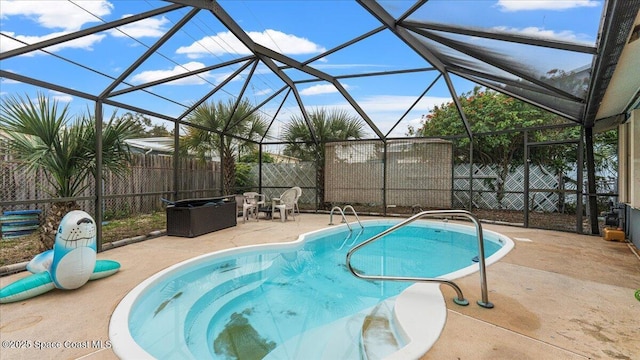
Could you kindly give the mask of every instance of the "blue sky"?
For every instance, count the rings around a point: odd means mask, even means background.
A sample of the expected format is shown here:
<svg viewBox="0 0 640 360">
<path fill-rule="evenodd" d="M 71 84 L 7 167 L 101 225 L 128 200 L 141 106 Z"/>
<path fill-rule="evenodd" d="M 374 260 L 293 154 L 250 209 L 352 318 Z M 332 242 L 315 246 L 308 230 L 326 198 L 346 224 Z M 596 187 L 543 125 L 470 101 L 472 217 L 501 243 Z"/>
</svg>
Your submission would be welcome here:
<svg viewBox="0 0 640 360">
<path fill-rule="evenodd" d="M 284 54 L 298 61 L 305 61 L 379 26 L 379 21 L 354 1 L 235 0 L 218 2 L 249 35 L 254 41 Z M 99 94 L 113 81 L 106 76 L 117 77 L 187 13 L 187 8 L 82 38 L 46 50 L 66 60 L 41 52 L 11 58 L 0 63 L 1 69 L 93 94 Z M 524 0 L 430 0 L 409 19 L 517 33 L 595 46 L 604 1 Z M 0 52 L 22 46 L 21 42 L 32 43 L 167 5 L 160 1 L 66 1 L 62 0 L 16 1 L 0 0 Z M 248 52 L 209 11 L 202 11 L 125 80 L 128 84 L 137 85 L 175 74 L 246 56 Z M 385 135 L 438 74 L 435 70 L 411 74 L 343 79 L 341 83 Z M 384 31 L 342 50 L 312 62 L 311 66 L 333 76 L 429 67 L 427 63 L 390 32 Z M 153 95 L 135 93 L 114 97 L 114 100 L 142 107 L 174 117 L 179 115 L 243 64 L 239 63 L 167 84 L 149 88 L 150 92 L 175 101 L 168 101 Z M 568 71 L 590 64 L 591 56 L 574 54 L 563 51 L 457 36 L 452 38 L 481 44 L 542 74 L 556 67 Z M 319 107 L 353 110 L 332 85 L 325 82 L 299 84 L 298 89 L 308 109 Z M 442 78 L 392 132 L 391 136 L 404 136 L 408 125 L 418 125 L 420 117 L 435 106 L 452 100 L 445 83 Z M 78 113 L 94 107 L 90 101 L 2 78 L 0 85 L 0 96 L 34 94 L 38 91 L 70 105 L 72 112 Z M 285 84 L 260 63 L 244 96 L 257 105 Z M 285 103 L 270 134 L 276 138 L 289 117 L 301 113 L 291 95 Z M 250 66 L 212 98 L 220 101 L 239 94 L 249 71 Z M 414 2 L 395 0 L 379 2 L 391 15 L 400 16 Z M 453 75 L 453 80 L 457 94 L 471 90 L 474 84 Z M 285 91 L 264 107 L 263 114 L 270 119 L 282 100 Z M 295 70 L 284 70 L 295 81 L 311 78 L 307 75 Z M 536 52 L 535 62 L 525 63 L 522 54 Z M 71 65 L 70 61 L 95 69 L 100 74 Z"/>
</svg>

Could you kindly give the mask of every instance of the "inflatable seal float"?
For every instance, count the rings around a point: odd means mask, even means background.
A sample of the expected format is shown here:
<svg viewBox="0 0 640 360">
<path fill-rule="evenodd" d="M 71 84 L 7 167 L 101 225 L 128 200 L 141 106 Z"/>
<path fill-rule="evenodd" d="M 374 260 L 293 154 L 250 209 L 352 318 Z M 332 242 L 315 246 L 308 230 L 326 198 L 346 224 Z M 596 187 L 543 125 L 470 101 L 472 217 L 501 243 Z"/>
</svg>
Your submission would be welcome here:
<svg viewBox="0 0 640 360">
<path fill-rule="evenodd" d="M 120 263 L 109 260 L 96 260 L 96 229 L 95 222 L 89 214 L 83 211 L 75 210 L 64 215 L 58 228 L 53 249 L 44 252 L 37 255 L 28 263 L 27 268 L 33 274 L 8 285 L 0 290 L 0 303 L 6 303 L 24 300 L 47 292 L 55 288 L 67 290 L 76 289 L 84 285 L 87 281 L 107 277 L 118 271 L 120 267 Z"/>
</svg>

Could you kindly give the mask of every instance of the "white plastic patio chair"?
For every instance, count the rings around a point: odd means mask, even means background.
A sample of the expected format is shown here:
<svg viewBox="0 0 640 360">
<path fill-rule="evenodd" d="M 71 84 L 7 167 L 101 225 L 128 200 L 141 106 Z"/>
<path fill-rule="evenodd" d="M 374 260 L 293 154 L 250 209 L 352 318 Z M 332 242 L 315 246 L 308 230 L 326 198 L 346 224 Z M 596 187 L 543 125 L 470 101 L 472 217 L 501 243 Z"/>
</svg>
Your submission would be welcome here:
<svg viewBox="0 0 640 360">
<path fill-rule="evenodd" d="M 293 217 L 295 222 L 295 203 L 297 199 L 297 195 L 298 193 L 296 189 L 292 188 L 282 193 L 280 197 L 272 199 L 272 219 L 275 219 L 276 210 L 278 210 L 280 215 L 281 222 L 285 221 L 290 211 Z"/>
<path fill-rule="evenodd" d="M 302 190 L 301 188 L 296 186 L 292 188 L 296 190 L 296 197 L 294 207 L 294 211 L 297 211 L 299 215 L 300 213 L 299 207 L 298 205 L 298 201 L 302 194 Z"/>
<path fill-rule="evenodd" d="M 246 192 L 242 194 L 244 198 L 243 203 L 243 210 L 242 215 L 243 219 L 243 223 L 250 218 L 249 216 L 253 215 L 258 222 L 258 214 L 260 206 L 265 206 L 265 195 L 254 192 Z"/>
</svg>

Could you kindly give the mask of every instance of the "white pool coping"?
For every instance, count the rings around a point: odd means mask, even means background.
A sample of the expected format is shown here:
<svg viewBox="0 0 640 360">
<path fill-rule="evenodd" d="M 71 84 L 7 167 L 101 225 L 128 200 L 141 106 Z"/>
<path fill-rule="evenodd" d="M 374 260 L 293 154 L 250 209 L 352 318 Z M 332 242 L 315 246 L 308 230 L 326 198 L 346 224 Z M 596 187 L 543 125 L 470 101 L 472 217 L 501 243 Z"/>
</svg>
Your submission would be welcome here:
<svg viewBox="0 0 640 360">
<path fill-rule="evenodd" d="M 394 323 L 397 331 L 406 345 L 396 352 L 385 358 L 391 360 L 419 359 L 435 344 L 446 324 L 446 303 L 437 283 L 416 283 L 397 296 L 394 308 Z M 251 245 L 218 251 L 195 257 L 173 265 L 147 278 L 128 293 L 115 308 L 109 324 L 109 336 L 115 354 L 121 359 L 154 359 L 154 357 L 137 344 L 130 333 L 128 323 L 129 315 L 136 299 L 149 287 L 171 276 L 186 264 L 193 265 L 209 261 L 214 258 L 258 250 L 290 249 L 298 247 L 305 242 L 308 236 L 321 232 L 326 232 L 327 228 L 301 234 L 295 242 Z M 486 266 L 494 263 L 507 254 L 514 247 L 514 242 L 509 238 L 499 233 L 482 229 L 485 236 L 489 234 L 497 239 L 502 245 L 500 249 L 484 261 Z M 476 229 L 472 226 L 440 221 L 428 221 L 430 227 L 445 229 L 454 229 L 459 232 L 475 235 Z M 445 275 L 441 278 L 448 280 L 453 280 L 479 271 L 479 265 L 475 264 Z M 377 225 L 396 224 L 401 220 L 386 219 L 382 220 L 366 220 L 362 223 Z M 337 232 L 341 231 L 349 225 L 343 224 L 331 228 Z M 354 229 L 360 225 L 356 222 L 348 224 Z"/>
</svg>

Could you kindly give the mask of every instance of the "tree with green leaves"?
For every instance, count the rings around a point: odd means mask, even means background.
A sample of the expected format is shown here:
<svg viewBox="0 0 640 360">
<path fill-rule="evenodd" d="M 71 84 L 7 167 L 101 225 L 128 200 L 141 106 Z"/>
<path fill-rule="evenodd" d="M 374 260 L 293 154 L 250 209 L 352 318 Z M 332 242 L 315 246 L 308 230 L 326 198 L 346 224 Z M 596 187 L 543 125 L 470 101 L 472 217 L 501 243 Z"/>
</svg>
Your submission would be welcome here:
<svg viewBox="0 0 640 360">
<path fill-rule="evenodd" d="M 318 195 L 321 206 L 324 206 L 324 177 L 325 155 L 325 143 L 329 141 L 356 139 L 362 138 L 364 134 L 364 124 L 360 118 L 352 115 L 343 110 L 327 110 L 323 108 L 318 108 L 313 110 L 308 114 L 311 126 L 318 142 L 314 143 L 309 127 L 302 115 L 294 115 L 284 129 L 284 139 L 288 142 L 283 151 L 284 155 L 286 155 L 298 158 L 304 161 L 311 161 L 315 162 L 316 168 L 316 178 L 318 186 Z"/>
<path fill-rule="evenodd" d="M 205 102 L 199 106 L 184 119 L 189 122 L 199 127 L 187 127 L 186 134 L 180 139 L 184 149 L 194 151 L 200 159 L 210 158 L 214 154 L 218 154 L 221 159 L 223 174 L 222 190 L 224 194 L 233 194 L 236 190 L 236 154 L 242 154 L 253 151 L 257 146 L 256 142 L 266 135 L 268 124 L 257 112 L 251 112 L 253 107 L 248 99 L 243 99 L 236 104 L 235 99 L 230 99 L 226 102 Z"/>
<path fill-rule="evenodd" d="M 153 123 L 150 117 L 140 113 L 135 113 L 127 112 L 121 116 L 122 120 L 126 120 L 134 122 L 134 137 L 140 138 L 153 137 L 165 137 L 173 135 L 164 125 L 156 124 Z"/>
<path fill-rule="evenodd" d="M 258 163 L 259 161 L 259 152 L 257 149 L 253 151 L 245 154 L 244 154 L 239 157 L 239 162 L 244 163 Z M 263 152 L 262 157 L 262 163 L 273 163 L 275 162 L 273 157 L 270 153 Z"/>
<path fill-rule="evenodd" d="M 564 119 L 556 115 L 521 101 L 491 90 L 475 87 L 472 91 L 463 94 L 458 98 L 473 134 L 486 134 L 481 136 L 474 136 L 473 151 L 473 162 L 485 165 L 497 165 L 500 178 L 494 186 L 499 202 L 504 195 L 504 184 L 507 176 L 514 167 L 524 162 L 524 137 L 523 132 L 506 131 L 567 123 Z M 431 137 L 440 137 L 466 134 L 466 130 L 454 101 L 433 108 L 431 112 L 425 116 L 419 128 L 409 128 L 409 135 Z M 579 130 L 575 127 L 553 131 L 553 136 L 548 132 L 532 132 L 529 141 L 548 141 L 550 136 L 567 139 L 579 137 Z M 454 154 L 454 162 L 459 163 L 469 162 L 469 137 L 459 139 Z M 547 164 L 551 161 L 560 159 L 561 153 L 548 153 L 536 159 L 542 163 Z M 566 153 L 562 163 L 554 163 L 555 167 L 567 165 Z M 547 151 L 554 151 L 550 147 Z"/>
<path fill-rule="evenodd" d="M 472 132 L 478 134 L 530 128 L 538 126 L 560 124 L 566 121 L 558 116 L 526 103 L 494 91 L 475 87 L 471 92 L 465 93 L 458 98 Z M 474 161 L 489 164 L 509 165 L 514 163 L 515 155 L 522 152 L 524 140 L 521 135 L 515 138 L 513 133 L 505 133 L 479 137 L 474 145 Z M 417 130 L 409 126 L 409 135 L 430 137 L 466 135 L 466 128 L 453 101 L 433 108 L 431 112 L 425 116 Z M 456 153 L 456 160 L 463 162 L 468 162 L 469 153 L 465 151 Z M 468 148 L 469 138 L 461 140 L 459 148 Z"/>
<path fill-rule="evenodd" d="M 84 114 L 73 120 L 68 111 L 68 105 L 60 108 L 58 102 L 47 98 L 39 93 L 36 100 L 14 96 L 5 97 L 0 105 L 0 128 L 8 138 L 8 149 L 17 162 L 19 168 L 33 174 L 41 170 L 45 171 L 43 190 L 54 198 L 75 198 L 91 185 L 90 179 L 96 175 L 96 140 L 95 117 L 89 113 Z M 123 120 L 116 117 L 115 112 L 103 127 L 102 134 L 102 168 L 120 176 L 128 171 L 131 160 L 129 148 L 125 142 L 133 133 L 134 123 L 128 119 Z M 52 249 L 58 226 L 63 216 L 70 211 L 80 208 L 75 200 L 66 200 L 59 202 L 54 202 L 45 217 L 44 224 L 41 228 L 41 245 L 43 250 Z"/>
<path fill-rule="evenodd" d="M 239 190 L 252 188 L 257 186 L 255 179 L 252 175 L 253 164 L 259 163 L 259 152 L 257 149 L 241 156 L 236 164 L 236 188 Z M 262 164 L 270 163 L 274 163 L 273 157 L 268 153 L 262 153 Z"/>
</svg>

